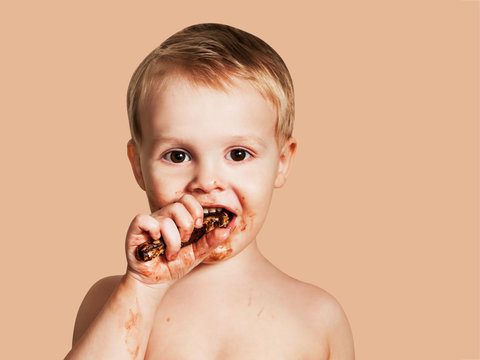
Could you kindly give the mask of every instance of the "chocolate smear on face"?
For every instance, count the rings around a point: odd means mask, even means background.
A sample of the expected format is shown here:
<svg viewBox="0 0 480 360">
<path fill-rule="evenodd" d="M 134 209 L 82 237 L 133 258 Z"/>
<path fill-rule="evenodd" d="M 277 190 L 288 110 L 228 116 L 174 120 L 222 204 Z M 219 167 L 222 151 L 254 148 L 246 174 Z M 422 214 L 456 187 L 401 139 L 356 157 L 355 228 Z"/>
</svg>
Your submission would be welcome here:
<svg viewBox="0 0 480 360">
<path fill-rule="evenodd" d="M 218 211 L 220 212 L 209 213 L 204 215 L 203 224 L 202 228 L 195 228 L 192 233 L 189 240 L 181 243 L 181 247 L 185 247 L 198 241 L 202 236 L 216 228 L 226 228 L 232 216 L 225 210 Z M 136 250 L 136 259 L 143 261 L 149 261 L 165 253 L 165 248 L 166 246 L 162 238 L 156 240 L 152 239 L 138 246 Z"/>
<path fill-rule="evenodd" d="M 211 261 L 212 262 L 217 262 L 226 259 L 233 251 L 231 244 L 231 240 L 227 239 L 224 243 L 220 245 L 216 248 L 208 255 L 206 259 L 207 263 Z"/>
</svg>

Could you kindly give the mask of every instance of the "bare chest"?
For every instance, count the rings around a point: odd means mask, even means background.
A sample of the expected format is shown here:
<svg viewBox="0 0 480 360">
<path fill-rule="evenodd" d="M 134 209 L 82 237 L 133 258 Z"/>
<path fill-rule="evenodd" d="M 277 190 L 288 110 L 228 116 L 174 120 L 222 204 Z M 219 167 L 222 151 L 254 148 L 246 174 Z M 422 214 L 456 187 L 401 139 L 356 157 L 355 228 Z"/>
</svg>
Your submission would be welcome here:
<svg viewBox="0 0 480 360">
<path fill-rule="evenodd" d="M 294 311 L 289 310 L 278 304 L 255 302 L 250 299 L 246 304 L 226 306 L 220 302 L 211 302 L 205 301 L 197 303 L 193 306 L 186 306 L 180 307 L 169 304 L 159 309 L 149 341 L 145 359 L 194 359 L 198 360 L 207 359 L 246 359 L 250 358 L 273 359 L 328 359 L 328 351 L 326 341 L 316 332 L 312 331 L 307 322 Z"/>
</svg>

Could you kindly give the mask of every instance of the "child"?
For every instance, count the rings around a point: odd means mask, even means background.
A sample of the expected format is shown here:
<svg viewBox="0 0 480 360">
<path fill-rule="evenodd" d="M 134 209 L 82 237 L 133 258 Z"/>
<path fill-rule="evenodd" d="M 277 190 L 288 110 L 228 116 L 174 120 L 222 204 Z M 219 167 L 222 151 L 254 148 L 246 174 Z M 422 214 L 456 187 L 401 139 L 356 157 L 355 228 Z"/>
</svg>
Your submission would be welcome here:
<svg viewBox="0 0 480 360">
<path fill-rule="evenodd" d="M 200 24 L 182 30 L 168 39 L 142 62 L 132 77 L 128 91 L 128 112 L 132 137 L 128 144 L 128 155 L 137 183 L 146 192 L 152 215 L 137 215 L 130 225 L 126 238 L 127 269 L 125 275 L 103 278 L 91 288 L 80 307 L 75 325 L 73 347 L 66 359 L 321 359 L 354 360 L 353 344 L 349 325 L 340 305 L 325 291 L 291 278 L 277 269 L 262 256 L 257 247 L 256 237 L 266 217 L 273 190 L 284 185 L 296 148 L 296 143 L 292 136 L 294 113 L 293 85 L 288 71 L 280 56 L 265 42 L 246 32 L 221 24 Z M 181 248 L 194 229 L 202 227 L 204 213 L 214 212 L 226 209 L 232 217 L 227 226 L 207 233 L 197 242 Z M 136 256 L 137 245 L 161 237 L 166 245 L 165 254 L 148 261 L 139 261 Z"/>
</svg>

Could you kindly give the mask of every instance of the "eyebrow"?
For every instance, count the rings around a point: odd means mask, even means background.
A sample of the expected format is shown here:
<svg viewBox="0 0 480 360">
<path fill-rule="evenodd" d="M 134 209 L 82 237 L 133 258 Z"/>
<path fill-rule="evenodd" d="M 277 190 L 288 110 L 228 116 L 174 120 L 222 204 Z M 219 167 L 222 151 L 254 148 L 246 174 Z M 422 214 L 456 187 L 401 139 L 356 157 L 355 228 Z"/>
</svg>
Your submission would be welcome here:
<svg viewBox="0 0 480 360">
<path fill-rule="evenodd" d="M 248 136 L 244 136 L 238 135 L 240 136 L 234 136 L 230 138 L 229 139 L 230 142 L 241 144 L 245 143 L 249 144 L 254 143 L 252 144 L 258 145 L 264 148 L 267 146 L 267 145 L 264 139 L 254 134 L 249 134 Z"/>
<path fill-rule="evenodd" d="M 162 136 L 152 137 L 152 142 L 153 144 L 164 143 L 179 143 L 177 142 L 183 143 L 187 141 L 185 138 L 178 137 Z"/>
<path fill-rule="evenodd" d="M 264 139 L 254 134 L 249 134 L 247 135 L 238 135 L 230 137 L 226 140 L 229 144 L 231 143 L 239 145 L 243 144 L 252 145 L 256 145 L 266 149 L 267 145 Z M 179 137 L 163 136 L 159 136 L 152 139 L 152 144 L 155 145 L 162 143 L 188 144 L 188 138 Z"/>
</svg>

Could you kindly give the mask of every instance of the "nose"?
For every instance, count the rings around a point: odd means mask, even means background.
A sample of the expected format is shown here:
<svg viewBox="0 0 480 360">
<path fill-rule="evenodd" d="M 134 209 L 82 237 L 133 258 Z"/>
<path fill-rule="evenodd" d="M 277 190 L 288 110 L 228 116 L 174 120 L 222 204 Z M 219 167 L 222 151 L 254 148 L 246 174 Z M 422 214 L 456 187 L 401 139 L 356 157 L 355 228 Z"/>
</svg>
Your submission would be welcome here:
<svg viewBox="0 0 480 360">
<path fill-rule="evenodd" d="M 213 162 L 205 162 L 207 161 L 196 164 L 198 165 L 195 168 L 194 175 L 191 182 L 189 183 L 188 188 L 189 192 L 193 193 L 202 194 L 225 189 L 225 186 L 219 175 L 220 175 L 219 169 L 215 165 Z"/>
</svg>

